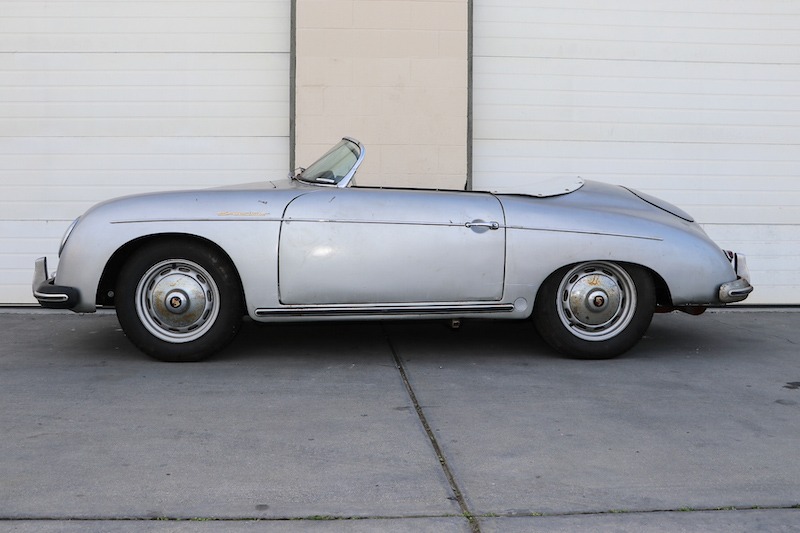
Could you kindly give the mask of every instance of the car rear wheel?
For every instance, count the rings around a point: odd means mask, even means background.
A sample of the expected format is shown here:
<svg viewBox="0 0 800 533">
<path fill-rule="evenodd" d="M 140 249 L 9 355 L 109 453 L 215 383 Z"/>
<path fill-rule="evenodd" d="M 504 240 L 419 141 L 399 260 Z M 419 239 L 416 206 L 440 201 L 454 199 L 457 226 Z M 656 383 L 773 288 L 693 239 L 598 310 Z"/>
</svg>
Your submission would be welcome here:
<svg viewBox="0 0 800 533">
<path fill-rule="evenodd" d="M 577 264 L 560 269 L 548 277 L 540 288 L 533 311 L 535 326 L 544 340 L 562 354 L 579 359 L 607 359 L 621 354 L 633 347 L 641 338 L 651 322 L 656 302 L 655 286 L 651 274 L 635 265 L 598 261 Z"/>
<path fill-rule="evenodd" d="M 156 242 L 137 251 L 121 270 L 115 293 L 115 304 L 119 321 L 128 338 L 140 349 L 156 359 L 169 362 L 188 362 L 199 361 L 220 350 L 234 338 L 240 327 L 243 306 L 240 285 L 233 266 L 223 255 L 199 243 L 170 240 Z"/>
</svg>

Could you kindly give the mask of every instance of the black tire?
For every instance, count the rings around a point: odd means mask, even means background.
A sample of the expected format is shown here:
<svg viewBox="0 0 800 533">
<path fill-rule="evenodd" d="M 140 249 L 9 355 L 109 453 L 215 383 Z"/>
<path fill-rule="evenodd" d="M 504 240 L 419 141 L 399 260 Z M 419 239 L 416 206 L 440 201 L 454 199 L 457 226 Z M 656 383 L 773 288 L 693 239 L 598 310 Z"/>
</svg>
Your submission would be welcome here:
<svg viewBox="0 0 800 533">
<path fill-rule="evenodd" d="M 116 285 L 115 304 L 118 319 L 127 337 L 141 350 L 156 359 L 167 362 L 193 362 L 202 360 L 225 347 L 237 334 L 242 322 L 243 298 L 239 279 L 234 268 L 226 257 L 199 242 L 174 239 L 156 241 L 138 250 L 123 265 Z"/>
<path fill-rule="evenodd" d="M 655 284 L 649 272 L 635 265 L 600 261 L 591 261 L 564 267 L 550 275 L 540 287 L 533 310 L 534 323 L 540 335 L 552 348 L 569 357 L 581 359 L 606 359 L 616 357 L 633 347 L 642 337 L 650 324 L 656 305 Z"/>
</svg>

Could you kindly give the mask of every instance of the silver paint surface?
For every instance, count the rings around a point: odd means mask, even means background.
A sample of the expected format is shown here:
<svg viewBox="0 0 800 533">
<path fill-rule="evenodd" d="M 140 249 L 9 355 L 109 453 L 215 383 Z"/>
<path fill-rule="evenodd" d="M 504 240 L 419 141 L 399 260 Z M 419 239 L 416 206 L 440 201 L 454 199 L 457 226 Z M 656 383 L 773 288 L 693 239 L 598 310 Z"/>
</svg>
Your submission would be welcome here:
<svg viewBox="0 0 800 533">
<path fill-rule="evenodd" d="M 538 288 L 547 276 L 565 266 L 588 261 L 628 262 L 646 267 L 665 282 L 674 305 L 721 305 L 720 287 L 738 280 L 731 261 L 697 224 L 670 213 L 670 204 L 653 205 L 622 187 L 574 179 L 568 193 L 554 195 L 552 182 L 540 193 L 498 194 L 481 192 L 316 186 L 287 179 L 212 189 L 140 195 L 102 202 L 85 213 L 71 230 L 61 255 L 55 284 L 79 289 L 80 299 L 73 311 L 94 312 L 99 281 L 111 257 L 131 241 L 163 235 L 183 235 L 213 242 L 229 256 L 242 281 L 248 314 L 256 320 L 288 320 L 443 316 L 455 318 L 476 315 L 500 318 L 523 318 L 530 315 Z"/>
</svg>

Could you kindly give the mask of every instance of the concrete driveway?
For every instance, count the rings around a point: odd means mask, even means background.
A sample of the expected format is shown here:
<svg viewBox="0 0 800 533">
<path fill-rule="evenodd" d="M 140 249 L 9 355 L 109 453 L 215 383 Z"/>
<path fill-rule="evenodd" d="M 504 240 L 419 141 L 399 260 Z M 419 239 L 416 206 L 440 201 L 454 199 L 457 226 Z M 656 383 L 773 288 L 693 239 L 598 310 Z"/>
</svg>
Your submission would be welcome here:
<svg viewBox="0 0 800 533">
<path fill-rule="evenodd" d="M 800 531 L 800 313 L 797 309 L 713 311 L 699 317 L 674 314 L 656 316 L 646 338 L 629 354 L 611 361 L 574 361 L 553 356 L 526 323 L 468 322 L 455 332 L 440 322 L 279 325 L 246 324 L 234 344 L 214 359 L 199 364 L 166 364 L 149 360 L 129 344 L 112 313 L 78 316 L 71 313 L 0 309 L 0 531 L 40 532 L 381 531 L 397 532 L 650 531 Z"/>
</svg>

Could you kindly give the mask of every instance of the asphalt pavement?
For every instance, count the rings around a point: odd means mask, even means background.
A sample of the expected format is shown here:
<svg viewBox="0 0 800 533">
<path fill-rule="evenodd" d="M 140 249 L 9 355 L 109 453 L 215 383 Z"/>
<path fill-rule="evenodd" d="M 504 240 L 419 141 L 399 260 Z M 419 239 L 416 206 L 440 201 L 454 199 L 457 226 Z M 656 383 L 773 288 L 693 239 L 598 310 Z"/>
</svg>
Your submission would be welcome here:
<svg viewBox="0 0 800 533">
<path fill-rule="evenodd" d="M 642 342 L 628 354 L 610 361 L 578 361 L 557 357 L 539 340 L 529 323 L 465 321 L 457 331 L 440 321 L 245 325 L 238 339 L 220 355 L 199 364 L 166 364 L 149 359 L 129 344 L 112 312 L 85 315 L 23 308 L 0 310 L 0 532 L 237 532 L 523 532 L 800 531 L 800 309 L 744 309 L 713 311 L 696 317 L 680 314 L 657 315 Z"/>
</svg>

